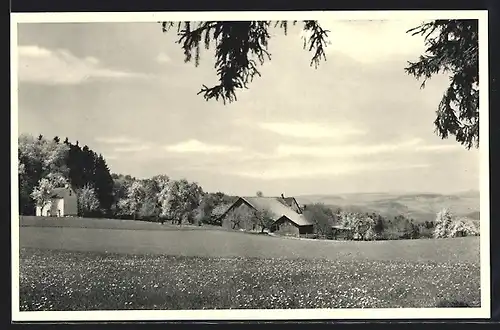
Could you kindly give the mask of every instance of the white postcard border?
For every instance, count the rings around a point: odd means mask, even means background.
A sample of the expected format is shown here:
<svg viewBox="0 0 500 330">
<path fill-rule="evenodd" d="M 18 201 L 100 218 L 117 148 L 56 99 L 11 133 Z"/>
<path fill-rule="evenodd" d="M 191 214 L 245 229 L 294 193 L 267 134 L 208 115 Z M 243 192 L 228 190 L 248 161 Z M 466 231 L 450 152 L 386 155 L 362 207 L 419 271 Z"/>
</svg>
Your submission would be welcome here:
<svg viewBox="0 0 500 330">
<path fill-rule="evenodd" d="M 488 13 L 485 9 L 471 11 L 298 11 L 274 12 L 256 11 L 224 12 L 176 12 L 76 13 L 11 13 L 11 20 L 11 182 L 11 197 L 12 281 L 12 321 L 76 321 L 197 320 L 277 320 L 328 319 L 455 319 L 490 318 L 490 248 L 489 207 L 489 135 L 488 110 L 489 106 L 488 63 Z M 481 308 L 409 308 L 387 309 L 337 309 L 259 310 L 172 310 L 158 311 L 144 310 L 60 312 L 19 312 L 19 235 L 17 154 L 18 118 L 17 41 L 17 23 L 121 22 L 195 21 L 212 20 L 323 20 L 327 19 L 344 20 L 420 20 L 438 19 L 479 19 L 479 45 L 480 109 L 480 148 L 481 152 L 480 167 L 480 212 L 481 216 L 480 239 Z"/>
</svg>

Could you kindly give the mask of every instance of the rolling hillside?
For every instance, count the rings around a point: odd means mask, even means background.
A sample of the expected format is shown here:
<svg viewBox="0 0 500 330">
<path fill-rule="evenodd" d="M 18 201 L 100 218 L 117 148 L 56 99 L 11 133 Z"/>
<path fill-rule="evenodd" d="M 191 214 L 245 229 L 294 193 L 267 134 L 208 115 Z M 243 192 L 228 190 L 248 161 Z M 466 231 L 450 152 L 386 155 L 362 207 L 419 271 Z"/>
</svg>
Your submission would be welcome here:
<svg viewBox="0 0 500 330">
<path fill-rule="evenodd" d="M 437 212 L 446 206 L 454 215 L 467 217 L 475 220 L 479 220 L 479 213 L 480 207 L 478 191 L 468 191 L 466 192 L 447 195 L 443 194 L 421 193 L 361 193 L 330 195 L 312 195 L 296 196 L 297 201 L 302 204 L 317 203 L 322 203 L 333 208 L 339 208 L 355 212 L 375 212 L 387 217 L 393 217 L 397 215 L 404 215 L 414 219 L 418 222 L 434 220 Z"/>
</svg>

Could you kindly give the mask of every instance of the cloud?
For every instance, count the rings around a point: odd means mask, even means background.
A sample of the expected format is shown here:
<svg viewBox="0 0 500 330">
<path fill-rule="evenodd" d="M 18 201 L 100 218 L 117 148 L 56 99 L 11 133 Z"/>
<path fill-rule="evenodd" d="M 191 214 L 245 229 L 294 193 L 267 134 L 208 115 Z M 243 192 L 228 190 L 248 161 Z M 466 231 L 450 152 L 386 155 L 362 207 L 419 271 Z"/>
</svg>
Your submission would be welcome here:
<svg viewBox="0 0 500 330">
<path fill-rule="evenodd" d="M 25 81 L 42 84 L 78 84 L 87 82 L 93 79 L 113 79 L 136 78 L 145 78 L 147 75 L 132 72 L 128 72 L 104 67 L 97 58 L 91 57 L 79 58 L 68 51 L 63 49 L 51 50 L 34 45 L 18 46 L 18 57 L 19 61 L 18 76 L 20 81 Z"/>
<path fill-rule="evenodd" d="M 110 144 L 130 144 L 137 143 L 140 141 L 134 138 L 123 136 L 117 136 L 111 137 L 113 136 L 110 137 L 101 137 L 95 138 L 96 141 L 101 143 Z"/>
<path fill-rule="evenodd" d="M 393 171 L 418 168 L 425 168 L 430 166 L 427 164 L 413 164 L 380 162 L 378 163 L 369 162 L 371 163 L 338 162 L 332 163 L 328 162 L 311 164 L 307 164 L 296 162 L 287 162 L 278 166 L 255 168 L 244 170 L 238 170 L 230 172 L 231 174 L 247 178 L 267 180 L 288 179 L 308 179 L 312 177 L 333 176 L 351 174 L 360 172 L 381 171 Z"/>
<path fill-rule="evenodd" d="M 365 135 L 364 131 L 347 126 L 337 125 L 332 125 L 316 123 L 288 122 L 275 122 L 273 123 L 259 123 L 258 126 L 262 129 L 267 130 L 280 135 L 285 136 L 300 138 L 318 139 L 323 138 L 342 138 L 351 135 Z"/>
<path fill-rule="evenodd" d="M 462 146 L 458 144 L 447 144 L 445 145 L 429 145 L 419 146 L 415 148 L 415 151 L 430 152 L 440 152 L 451 151 L 455 151 L 463 149 L 463 146 Z"/>
<path fill-rule="evenodd" d="M 132 153 L 146 151 L 153 149 L 151 145 L 143 144 L 139 144 L 135 145 L 130 145 L 117 147 L 112 150 L 116 153 Z"/>
<path fill-rule="evenodd" d="M 319 21 L 320 25 L 325 29 L 329 30 L 328 37 L 330 43 L 326 48 L 326 53 L 337 52 L 347 55 L 358 61 L 365 63 L 372 63 L 376 62 L 400 55 L 420 55 L 425 49 L 424 38 L 420 36 L 413 36 L 406 31 L 421 24 L 420 20 L 403 20 L 394 20 L 372 21 L 365 20 L 351 21 Z M 301 37 L 305 35 L 302 32 Z"/>
<path fill-rule="evenodd" d="M 114 157 L 117 158 L 117 154 L 124 153 L 136 153 L 146 151 L 153 149 L 153 145 L 150 143 L 145 143 L 138 139 L 132 137 L 124 136 L 110 136 L 106 137 L 99 137 L 95 138 L 96 141 L 104 144 L 116 146 L 112 150 L 114 153 Z"/>
<path fill-rule="evenodd" d="M 287 156 L 306 156 L 330 158 L 351 157 L 383 154 L 399 152 L 433 152 L 456 151 L 461 149 L 455 145 L 422 145 L 422 140 L 417 138 L 401 142 L 395 143 L 388 143 L 369 145 L 342 145 L 330 146 L 326 145 L 320 146 L 310 146 L 283 144 L 279 145 L 276 149 L 276 153 L 284 157 Z"/>
<path fill-rule="evenodd" d="M 167 55 L 164 53 L 159 53 L 157 57 L 156 56 L 156 61 L 161 64 L 167 63 L 171 62 L 171 58 Z"/>
<path fill-rule="evenodd" d="M 298 155 L 320 157 L 333 157 L 362 156 L 400 151 L 401 150 L 408 149 L 419 144 L 421 140 L 417 139 L 413 139 L 404 142 L 392 144 L 361 145 L 344 145 L 330 146 L 326 145 L 322 146 L 307 146 L 283 144 L 278 146 L 276 150 L 277 153 L 283 156 L 294 156 Z"/>
<path fill-rule="evenodd" d="M 253 150 L 248 150 L 225 157 L 196 158 L 196 161 L 187 161 L 182 166 L 182 170 L 198 171 L 214 173 L 226 173 L 232 175 L 249 178 L 274 179 L 316 177 L 347 174 L 358 172 L 398 170 L 405 169 L 429 167 L 429 164 L 421 164 L 418 156 L 416 160 L 403 160 L 400 155 L 409 153 L 450 151 L 460 149 L 450 145 L 426 145 L 420 138 L 415 138 L 393 143 L 366 145 L 309 146 L 283 144 L 266 153 Z M 179 153 L 191 156 L 195 153 L 201 153 L 206 155 L 229 153 L 243 151 L 240 147 L 207 144 L 194 140 L 190 140 L 178 144 L 165 147 L 167 151 Z M 391 154 L 390 160 L 386 159 L 384 155 Z M 357 158 L 371 156 L 369 161 L 365 158 Z"/>
<path fill-rule="evenodd" d="M 18 53 L 20 57 L 27 57 L 42 58 L 46 58 L 50 57 L 52 53 L 48 50 L 37 46 L 30 45 L 28 46 L 19 46 L 18 49 Z"/>
<path fill-rule="evenodd" d="M 358 159 L 354 156 L 360 155 L 364 156 L 373 155 L 385 152 L 398 152 L 416 149 L 422 140 L 414 139 L 395 144 L 366 146 L 364 151 L 361 147 L 353 148 L 348 146 L 332 148 L 325 152 L 325 147 L 308 148 L 303 146 L 289 146 L 289 150 L 282 146 L 278 146 L 273 152 L 263 153 L 250 150 L 230 157 L 212 157 L 208 159 L 198 159 L 194 163 L 188 162 L 183 165 L 183 170 L 198 171 L 221 174 L 222 173 L 246 178 L 267 180 L 322 177 L 364 172 L 399 170 L 430 167 L 430 164 L 424 164 L 414 160 L 403 160 L 397 157 L 389 160 L 378 159 L 372 156 L 369 162 L 364 159 Z M 422 150 L 433 149 L 435 148 L 422 148 Z"/>
<path fill-rule="evenodd" d="M 203 153 L 207 154 L 214 153 L 225 153 L 238 152 L 243 150 L 239 147 L 225 145 L 207 144 L 193 139 L 173 145 L 165 146 L 164 149 L 169 152 L 180 153 Z"/>
</svg>

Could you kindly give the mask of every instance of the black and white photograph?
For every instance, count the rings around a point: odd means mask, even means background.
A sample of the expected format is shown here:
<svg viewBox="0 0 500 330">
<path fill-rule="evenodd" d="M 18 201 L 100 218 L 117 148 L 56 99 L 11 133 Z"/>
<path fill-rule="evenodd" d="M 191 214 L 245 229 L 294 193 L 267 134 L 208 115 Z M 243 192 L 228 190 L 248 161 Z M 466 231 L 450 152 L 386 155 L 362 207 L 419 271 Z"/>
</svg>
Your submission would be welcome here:
<svg viewBox="0 0 500 330">
<path fill-rule="evenodd" d="M 488 24 L 486 11 L 304 12 L 95 13 L 59 13 L 11 14 L 12 128 L 12 318 L 21 321 L 255 319 L 486 318 L 490 315 L 488 115 Z"/>
</svg>

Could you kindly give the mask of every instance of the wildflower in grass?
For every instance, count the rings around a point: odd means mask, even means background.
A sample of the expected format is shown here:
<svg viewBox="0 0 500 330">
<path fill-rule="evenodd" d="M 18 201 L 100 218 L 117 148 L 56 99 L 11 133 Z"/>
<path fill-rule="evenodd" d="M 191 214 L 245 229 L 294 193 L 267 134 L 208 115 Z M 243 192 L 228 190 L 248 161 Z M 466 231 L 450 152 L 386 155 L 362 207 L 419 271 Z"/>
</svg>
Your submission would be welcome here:
<svg viewBox="0 0 500 330">
<path fill-rule="evenodd" d="M 223 260 L 215 258 L 184 258 L 160 256 L 135 256 L 119 255 L 102 258 L 94 254 L 50 251 L 27 255 L 21 251 L 21 298 L 20 305 L 23 310 L 69 310 L 113 308 L 170 309 L 259 308 L 320 308 L 427 307 L 435 306 L 435 299 L 453 299 L 461 293 L 473 307 L 479 305 L 479 265 L 463 263 L 449 263 L 430 265 L 424 262 L 389 262 L 332 260 L 234 259 Z M 463 273 L 469 274 L 469 281 L 463 282 Z"/>
</svg>

